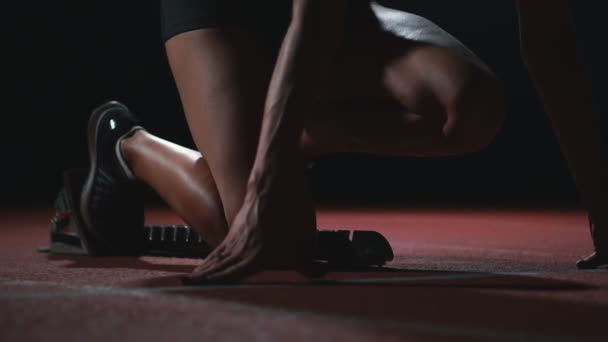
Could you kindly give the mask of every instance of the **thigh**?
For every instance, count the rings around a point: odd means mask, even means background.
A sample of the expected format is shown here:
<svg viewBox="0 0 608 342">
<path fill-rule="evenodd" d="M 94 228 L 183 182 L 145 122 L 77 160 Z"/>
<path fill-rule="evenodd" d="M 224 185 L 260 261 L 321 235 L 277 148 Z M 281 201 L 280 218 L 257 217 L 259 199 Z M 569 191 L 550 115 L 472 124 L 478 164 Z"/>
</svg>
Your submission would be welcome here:
<svg viewBox="0 0 608 342">
<path fill-rule="evenodd" d="M 308 130 L 313 131 L 326 130 L 316 135 L 322 136 L 333 135 L 339 139 L 341 135 L 363 134 L 368 136 L 394 134 L 395 141 L 399 139 L 399 134 L 412 134 L 429 135 L 428 131 L 420 130 L 420 124 L 413 131 L 407 129 L 413 121 L 424 122 L 427 128 L 437 127 L 436 132 L 449 120 L 460 123 L 473 122 L 478 119 L 474 117 L 483 111 L 450 111 L 446 108 L 459 101 L 466 95 L 471 98 L 472 89 L 480 90 L 480 81 L 494 78 L 489 68 L 467 47 L 431 21 L 413 14 L 374 5 L 366 8 L 354 8 L 349 14 L 344 38 L 331 69 L 321 89 L 317 106 L 319 115 L 312 118 L 318 126 L 311 124 Z M 403 119 L 406 112 L 412 114 Z"/>
<path fill-rule="evenodd" d="M 386 75 L 389 70 L 397 66 L 411 68 L 409 76 L 413 82 L 424 82 L 428 85 L 436 87 L 439 82 L 455 87 L 454 83 L 467 78 L 469 74 L 482 72 L 490 75 L 491 71 L 478 56 L 453 36 L 429 20 L 417 15 L 372 4 L 368 6 L 353 6 L 348 14 L 343 42 L 339 49 L 321 96 L 323 98 L 385 98 L 392 95 L 386 84 Z M 433 78 L 443 77 L 434 82 Z"/>
</svg>

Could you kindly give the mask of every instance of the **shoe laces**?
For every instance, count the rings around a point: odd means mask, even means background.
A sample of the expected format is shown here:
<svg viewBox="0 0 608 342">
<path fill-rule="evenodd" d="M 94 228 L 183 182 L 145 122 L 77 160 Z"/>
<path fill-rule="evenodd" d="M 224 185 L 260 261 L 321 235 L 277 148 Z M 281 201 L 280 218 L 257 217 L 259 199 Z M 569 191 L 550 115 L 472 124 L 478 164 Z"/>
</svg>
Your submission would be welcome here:
<svg viewBox="0 0 608 342">
<path fill-rule="evenodd" d="M 120 189 L 113 177 L 103 170 L 99 170 L 96 178 L 95 177 L 92 189 L 91 200 L 90 204 L 93 213 L 95 213 L 98 219 L 109 218 L 108 214 L 111 214 L 112 209 L 119 205 L 120 195 Z"/>
</svg>

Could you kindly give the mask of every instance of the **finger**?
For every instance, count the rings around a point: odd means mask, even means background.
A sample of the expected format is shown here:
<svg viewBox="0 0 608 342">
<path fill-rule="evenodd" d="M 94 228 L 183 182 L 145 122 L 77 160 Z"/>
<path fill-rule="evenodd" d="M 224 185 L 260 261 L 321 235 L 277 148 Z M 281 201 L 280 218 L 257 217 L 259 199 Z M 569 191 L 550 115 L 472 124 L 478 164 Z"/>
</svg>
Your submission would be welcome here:
<svg viewBox="0 0 608 342">
<path fill-rule="evenodd" d="M 209 274 L 212 274 L 222 267 L 222 266 L 215 264 L 211 264 L 209 265 L 205 265 L 207 268 L 200 270 L 197 268 L 194 272 L 189 275 L 184 275 L 181 279 L 184 285 L 206 285 L 211 283 L 208 277 Z"/>
<path fill-rule="evenodd" d="M 224 263 L 212 265 L 211 267 L 200 272 L 196 272 L 182 278 L 182 282 L 187 285 L 206 285 L 227 282 L 233 282 L 239 280 L 241 276 L 239 272 L 240 268 L 246 265 L 238 266 L 244 264 L 237 261 L 233 261 Z"/>
<path fill-rule="evenodd" d="M 205 273 L 207 270 L 212 268 L 223 259 L 227 258 L 227 249 L 225 244 L 221 244 L 204 259 L 201 262 L 195 269 L 192 273 L 197 274 Z"/>
<path fill-rule="evenodd" d="M 245 250 L 237 249 L 234 254 L 227 258 L 221 266 L 223 267 L 214 268 L 216 270 L 206 275 L 210 278 L 214 278 L 217 277 L 217 273 L 225 274 L 224 273 L 236 272 L 242 268 L 248 265 L 256 263 L 261 263 L 261 250 L 257 248 L 252 248 Z"/>
<path fill-rule="evenodd" d="M 242 259 L 226 268 L 219 269 L 215 272 L 208 274 L 207 277 L 208 280 L 214 283 L 232 283 L 237 282 L 244 279 L 262 270 L 261 263 L 257 258 L 247 257 L 249 258 Z"/>
<path fill-rule="evenodd" d="M 182 283 L 185 285 L 201 285 L 205 284 L 206 280 L 206 275 L 210 272 L 216 267 L 217 267 L 215 263 L 210 262 L 203 264 L 199 265 L 191 274 L 181 276 Z"/>
<path fill-rule="evenodd" d="M 208 274 L 212 273 L 218 270 L 218 269 L 222 269 L 227 267 L 233 263 L 232 258 L 226 259 L 221 260 L 217 259 L 212 260 L 198 266 L 191 274 L 192 277 L 201 278 L 206 278 Z"/>
<path fill-rule="evenodd" d="M 254 273 L 261 268 L 264 263 L 261 248 L 249 248 L 245 250 L 241 249 L 235 249 L 239 252 L 230 257 L 222 266 L 215 269 L 206 275 L 208 279 L 216 281 L 234 281 L 239 280 Z"/>
<path fill-rule="evenodd" d="M 186 283 L 192 285 L 199 284 L 201 285 L 210 283 L 213 274 L 220 273 L 238 263 L 243 259 L 243 255 L 240 253 L 233 252 L 234 254 L 226 256 L 220 260 L 214 259 L 198 267 L 194 270 L 190 276 L 185 277 L 185 279 L 181 279 Z"/>
</svg>

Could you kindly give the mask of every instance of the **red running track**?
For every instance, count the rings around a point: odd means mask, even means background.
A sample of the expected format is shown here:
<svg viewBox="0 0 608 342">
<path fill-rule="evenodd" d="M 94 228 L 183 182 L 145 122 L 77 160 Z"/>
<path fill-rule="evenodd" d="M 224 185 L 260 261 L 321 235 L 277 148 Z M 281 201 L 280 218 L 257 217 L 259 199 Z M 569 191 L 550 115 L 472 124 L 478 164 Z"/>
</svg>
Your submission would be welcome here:
<svg viewBox="0 0 608 342">
<path fill-rule="evenodd" d="M 63 257 L 37 253 L 35 249 L 48 243 L 48 223 L 52 213 L 48 210 L 0 210 L 0 341 L 227 341 L 461 341 L 607 341 L 608 333 L 603 324 L 608 317 L 608 270 L 577 271 L 573 263 L 592 249 L 584 214 L 577 211 L 544 210 L 427 210 L 413 209 L 370 210 L 358 209 L 321 209 L 318 214 L 319 227 L 323 229 L 372 229 L 382 232 L 392 244 L 397 258 L 389 266 L 401 271 L 378 270 L 371 272 L 332 272 L 322 282 L 309 280 L 290 272 L 264 272 L 239 286 L 182 287 L 177 277 L 192 270 L 198 260 L 154 257 L 129 258 L 125 257 Z M 148 223 L 175 223 L 179 221 L 167 211 L 153 211 L 148 214 Z"/>
</svg>

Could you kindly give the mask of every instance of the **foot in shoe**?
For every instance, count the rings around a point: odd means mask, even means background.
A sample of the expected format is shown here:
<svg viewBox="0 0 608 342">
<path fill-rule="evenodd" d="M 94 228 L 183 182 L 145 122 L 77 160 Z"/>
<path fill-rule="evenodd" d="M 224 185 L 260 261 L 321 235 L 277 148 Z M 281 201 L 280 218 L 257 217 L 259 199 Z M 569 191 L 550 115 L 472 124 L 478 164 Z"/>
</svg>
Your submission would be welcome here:
<svg viewBox="0 0 608 342">
<path fill-rule="evenodd" d="M 606 225 L 598 225 L 594 219 L 593 220 L 589 214 L 589 225 L 594 247 L 594 252 L 590 255 L 578 261 L 576 266 L 580 269 L 596 269 L 596 268 L 608 266 L 608 231 Z"/>
<path fill-rule="evenodd" d="M 595 252 L 588 256 L 576 262 L 579 269 L 596 269 L 604 266 L 608 266 L 608 255 Z"/>
<path fill-rule="evenodd" d="M 141 195 L 141 185 L 135 181 L 135 177 L 124 160 L 120 150 L 120 144 L 121 140 L 132 135 L 135 131 L 142 129 L 127 107 L 118 102 L 108 102 L 95 109 L 89 119 L 88 132 L 88 142 L 90 161 L 90 170 L 82 192 L 80 204 L 84 228 L 96 241 L 97 245 L 102 246 L 103 254 L 137 254 L 141 251 L 143 240 L 144 211 Z"/>
</svg>

